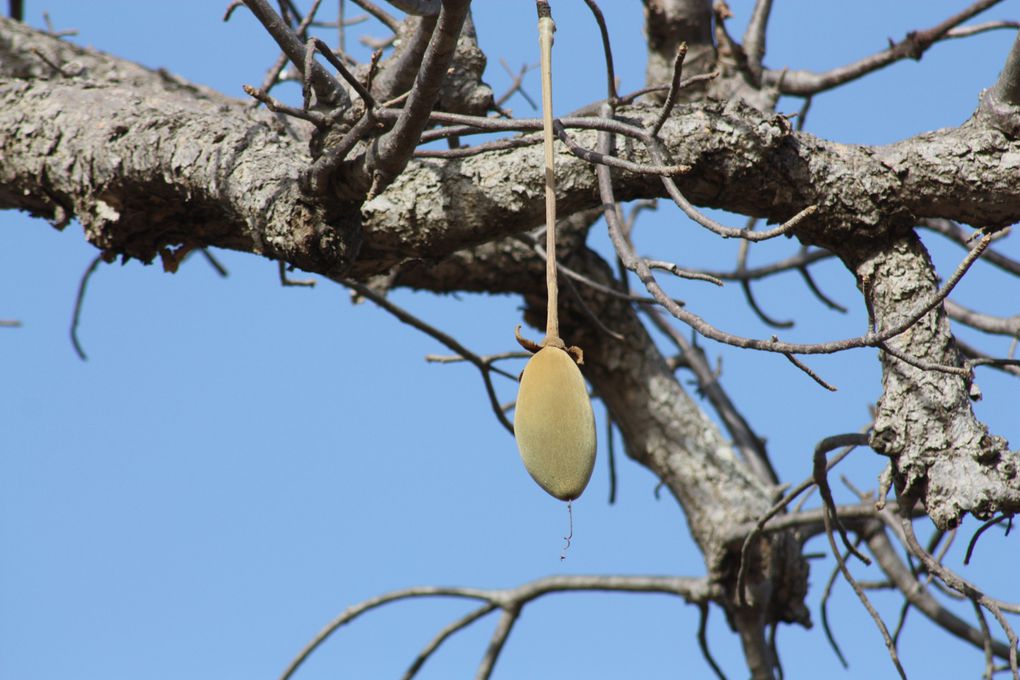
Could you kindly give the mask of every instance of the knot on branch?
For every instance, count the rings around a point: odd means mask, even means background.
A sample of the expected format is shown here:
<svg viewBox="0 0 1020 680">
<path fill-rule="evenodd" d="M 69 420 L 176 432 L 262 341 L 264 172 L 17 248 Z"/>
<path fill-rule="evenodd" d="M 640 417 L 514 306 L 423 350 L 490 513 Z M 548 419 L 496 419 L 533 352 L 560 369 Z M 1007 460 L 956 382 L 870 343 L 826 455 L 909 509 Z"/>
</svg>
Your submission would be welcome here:
<svg viewBox="0 0 1020 680">
<path fill-rule="evenodd" d="M 1020 138 L 1020 106 L 1004 100 L 997 95 L 996 88 L 984 91 L 976 117 L 987 125 L 1001 132 L 1011 139 Z"/>
</svg>

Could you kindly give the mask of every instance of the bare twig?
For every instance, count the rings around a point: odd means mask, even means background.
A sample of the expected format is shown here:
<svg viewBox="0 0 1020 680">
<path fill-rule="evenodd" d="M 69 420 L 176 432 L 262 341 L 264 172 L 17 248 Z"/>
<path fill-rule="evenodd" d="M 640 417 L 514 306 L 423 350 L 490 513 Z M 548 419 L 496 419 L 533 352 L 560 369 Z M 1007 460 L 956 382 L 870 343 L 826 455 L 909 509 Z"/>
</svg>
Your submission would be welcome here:
<svg viewBox="0 0 1020 680">
<path fill-rule="evenodd" d="M 936 363 L 922 360 L 912 356 L 907 353 L 896 348 L 886 342 L 880 342 L 877 346 L 884 352 L 916 368 L 926 371 L 935 371 L 958 375 L 967 378 L 971 376 L 972 372 L 971 368 L 967 366 L 962 367 Z"/>
<path fill-rule="evenodd" d="M 605 414 L 606 428 L 607 462 L 608 466 L 609 484 L 609 490 L 608 503 L 611 505 L 615 504 L 617 493 L 617 478 L 615 448 L 614 423 L 608 406 L 606 406 L 606 416 Z"/>
<path fill-rule="evenodd" d="M 944 38 L 963 38 L 990 31 L 1003 29 L 1014 30 L 1020 28 L 1020 22 L 1003 20 L 1001 21 L 992 21 L 966 26 L 957 27 L 952 29 L 945 34 Z"/>
<path fill-rule="evenodd" d="M 756 0 L 748 25 L 743 38 L 743 47 L 747 60 L 747 65 L 756 82 L 760 82 L 763 70 L 763 60 L 766 50 L 766 40 L 767 26 L 772 5 L 772 0 Z"/>
<path fill-rule="evenodd" d="M 271 96 L 263 89 L 255 88 L 246 84 L 242 86 L 244 91 L 256 101 L 265 104 L 270 111 L 281 113 L 297 118 L 305 120 L 321 128 L 325 125 L 325 116 L 317 112 L 304 109 L 300 109 L 287 105 Z"/>
<path fill-rule="evenodd" d="M 441 87 L 452 61 L 463 24 L 469 12 L 470 0 L 447 0 L 443 4 L 423 58 L 411 92 L 392 129 L 381 137 L 367 152 L 365 170 L 371 177 L 372 185 L 369 195 L 376 195 L 392 182 L 395 177 L 404 169 L 411 158 L 422 132 L 430 120 L 430 113 L 440 94 Z"/>
<path fill-rule="evenodd" d="M 825 531 L 830 547 L 839 567 L 840 571 L 876 624 L 881 633 L 891 659 L 901 678 L 906 680 L 907 676 L 899 660 L 895 643 L 891 637 L 885 624 L 867 597 L 864 591 L 853 577 L 846 565 L 846 561 L 839 550 L 834 538 L 831 525 L 830 510 L 823 512 L 823 520 L 825 524 Z M 846 539 L 844 534 L 844 542 L 850 553 L 860 554 Z"/>
<path fill-rule="evenodd" d="M 617 341 L 622 342 L 626 340 L 625 336 L 609 328 L 585 300 L 572 277 L 566 276 L 565 280 L 572 293 L 583 311 L 593 322 L 599 329 Z"/>
<path fill-rule="evenodd" d="M 977 602 L 971 601 L 976 617 L 979 623 L 983 639 L 983 649 L 985 660 L 985 672 L 983 676 L 984 680 L 992 680 L 994 673 L 994 656 L 992 648 L 993 641 L 990 629 L 981 606 Z"/>
<path fill-rule="evenodd" d="M 495 667 L 496 662 L 517 619 L 520 612 L 519 608 L 505 608 L 494 630 L 490 641 L 476 674 L 476 680 L 488 680 Z"/>
<path fill-rule="evenodd" d="M 310 64 L 314 61 L 313 57 L 316 50 L 324 56 L 337 70 L 341 76 L 357 93 L 368 108 L 376 108 L 376 103 L 372 95 L 365 87 L 332 51 L 327 44 L 320 39 L 312 36 L 306 41 L 304 65 L 306 81 L 309 77 Z M 306 108 L 308 108 L 306 95 Z"/>
<path fill-rule="evenodd" d="M 747 229 L 738 229 L 725 226 L 710 218 L 699 211 L 682 194 L 674 181 L 668 176 L 662 174 L 662 180 L 669 195 L 685 214 L 696 223 L 725 238 L 739 238 L 754 242 L 768 240 L 788 233 L 817 211 L 817 206 L 812 205 L 803 209 L 786 222 L 772 229 L 759 232 Z M 653 158 L 657 164 L 662 164 L 661 152 L 654 152 Z"/>
<path fill-rule="evenodd" d="M 207 248 L 200 248 L 198 250 L 203 256 L 209 264 L 221 278 L 225 278 L 229 276 L 229 272 L 213 255 Z"/>
<path fill-rule="evenodd" d="M 244 0 L 244 3 L 266 29 L 295 66 L 301 68 L 304 61 L 305 47 L 302 41 L 298 36 L 269 5 L 266 0 Z M 339 82 L 320 64 L 316 62 L 312 67 L 310 77 L 311 85 L 319 101 L 342 109 L 350 106 L 350 100 L 346 92 Z"/>
<path fill-rule="evenodd" d="M 882 522 L 899 535 L 900 528 L 891 513 L 883 512 L 877 515 L 879 522 L 867 522 L 861 528 L 860 533 L 867 540 L 868 547 L 876 562 L 883 572 L 910 603 L 914 607 L 937 625 L 951 634 L 979 648 L 983 647 L 984 639 L 981 631 L 969 625 L 937 601 L 928 590 L 922 587 L 916 576 L 901 559 L 898 550 L 892 543 L 883 527 Z M 1009 650 L 1006 644 L 999 641 L 993 641 L 993 651 L 996 656 L 1003 659 L 1009 659 Z"/>
<path fill-rule="evenodd" d="M 828 511 L 827 515 L 836 526 L 843 542 L 849 553 L 862 561 L 866 565 L 870 565 L 870 559 L 860 553 L 848 539 L 845 528 L 840 521 L 827 479 L 827 468 L 826 453 L 838 447 L 867 444 L 867 437 L 858 433 L 848 433 L 825 438 L 819 442 L 815 449 L 813 460 L 813 478 Z M 826 522 L 827 532 L 831 533 Z"/>
<path fill-rule="evenodd" d="M 825 305 L 830 309 L 843 313 L 848 313 L 847 308 L 834 301 L 824 294 L 817 285 L 806 265 L 802 265 L 796 268 L 801 275 L 811 292 Z"/>
<path fill-rule="evenodd" d="M 978 232 L 967 232 L 958 224 L 952 220 L 928 218 L 920 221 L 921 226 L 940 234 L 960 245 L 967 248 L 971 247 L 971 242 Z M 994 249 L 989 248 L 983 258 L 988 263 L 1006 272 L 1020 277 L 1020 262 L 1004 255 Z M 1010 233 L 1011 229 L 1007 228 L 996 233 L 998 238 L 1004 237 Z"/>
<path fill-rule="evenodd" d="M 613 62 L 611 44 L 605 19 L 601 10 L 594 0 L 584 0 L 586 4 L 592 13 L 598 25 L 600 33 L 605 61 L 607 89 L 607 100 L 614 103 L 618 98 L 616 87 L 616 80 Z"/>
<path fill-rule="evenodd" d="M 946 585 L 987 609 L 996 619 L 1007 636 L 1009 647 L 1009 664 L 1014 680 L 1020 680 L 1020 667 L 1018 667 L 1017 651 L 1018 637 L 1002 612 L 1020 613 L 1020 606 L 1006 603 L 990 597 L 971 583 L 937 562 L 931 555 L 920 546 L 914 533 L 912 523 L 909 518 L 901 516 L 900 523 L 906 544 L 910 551 L 922 561 L 930 572 L 936 574 Z"/>
<path fill-rule="evenodd" d="M 278 262 L 278 272 L 281 285 L 285 287 L 314 287 L 316 284 L 316 280 L 312 279 L 292 279 L 288 277 L 288 265 L 282 260 Z"/>
<path fill-rule="evenodd" d="M 395 591 L 372 598 L 348 608 L 326 625 L 297 655 L 280 676 L 280 680 L 288 680 L 317 648 L 342 627 L 368 612 L 388 604 L 404 600 L 428 597 L 444 597 L 474 600 L 500 608 L 505 612 L 512 610 L 519 612 L 525 605 L 548 594 L 564 592 L 636 592 L 672 594 L 692 604 L 707 602 L 721 595 L 721 587 L 704 579 L 651 576 L 553 576 L 533 581 L 512 589 L 500 590 L 487 590 L 471 588 L 422 586 Z M 454 626 L 447 626 L 452 634 Z"/>
<path fill-rule="evenodd" d="M 94 257 L 81 277 L 76 297 L 70 330 L 70 336 L 73 347 L 79 358 L 83 361 L 87 361 L 88 358 L 81 345 L 77 334 L 81 313 L 88 283 L 92 275 L 96 270 L 102 261 L 102 256 L 101 254 Z"/>
<path fill-rule="evenodd" d="M 764 71 L 764 83 L 778 88 L 781 93 L 786 95 L 807 96 L 827 90 L 857 79 L 897 61 L 908 58 L 919 59 L 928 48 L 945 37 L 947 33 L 967 20 L 1002 0 L 980 0 L 929 29 L 909 32 L 904 39 L 875 54 L 847 65 L 822 73 L 803 71 Z"/>
<path fill-rule="evenodd" d="M 449 637 L 470 625 L 474 622 L 496 609 L 497 605 L 493 603 L 487 603 L 449 624 L 440 631 L 435 636 L 415 659 L 403 676 L 403 680 L 411 680 L 429 658 Z"/>
<path fill-rule="evenodd" d="M 753 293 L 750 279 L 745 278 L 740 280 L 741 289 L 751 309 L 765 324 L 775 328 L 790 328 L 794 326 L 794 321 L 778 321 L 769 316 L 759 305 Z M 746 270 L 747 259 L 750 247 L 750 241 L 742 240 L 739 245 L 736 271 L 741 272 Z M 757 222 L 757 218 L 749 218 L 744 230 L 753 231 Z"/>
<path fill-rule="evenodd" d="M 434 16 L 440 13 L 443 4 L 441 0 L 388 0 L 388 2 L 407 14 L 419 16 Z"/>
<path fill-rule="evenodd" d="M 279 82 L 280 76 L 289 61 L 286 53 L 281 52 L 277 59 L 268 71 L 263 81 L 261 88 L 262 92 L 267 93 Z M 302 40 L 306 39 L 309 26 L 314 22 L 314 18 L 321 0 L 316 0 L 309 12 L 301 22 L 296 30 L 298 37 Z M 251 103 L 256 108 L 260 102 L 265 103 L 270 110 L 278 111 L 260 98 L 256 96 L 256 101 Z M 245 86 L 245 91 L 248 92 L 248 86 Z M 243 4 L 239 2 L 235 4 Z M 232 10 L 228 9 L 228 13 Z M 342 8 L 342 1 L 340 5 Z"/>
<path fill-rule="evenodd" d="M 649 297 L 625 293 L 598 282 L 583 274 L 572 269 L 562 263 L 557 263 L 557 270 L 567 278 L 572 279 L 606 295 L 631 302 L 646 304 L 657 304 L 656 299 Z M 546 251 L 538 242 L 528 237 L 522 237 L 522 240 L 530 244 L 533 250 L 545 261 L 547 260 Z M 680 301 L 675 302 L 682 305 Z"/>
<path fill-rule="evenodd" d="M 707 634 L 707 627 L 710 605 L 707 603 L 699 603 L 699 623 L 697 636 L 699 647 L 703 657 L 719 680 L 726 680 L 726 677 L 712 655 L 708 645 Z"/>
<path fill-rule="evenodd" d="M 513 427 L 503 411 L 497 398 L 490 374 L 492 367 L 449 335 L 437 329 L 393 303 L 367 286 L 352 280 L 341 279 L 337 281 L 378 305 L 402 322 L 415 328 L 432 337 L 477 367 L 482 376 L 489 401 L 493 411 L 499 421 L 507 431 L 513 434 Z"/>
<path fill-rule="evenodd" d="M 601 164 L 639 174 L 663 176 L 675 176 L 689 172 L 691 168 L 685 165 L 647 165 L 636 163 L 584 148 L 572 140 L 559 121 L 553 121 L 555 134 L 570 150 L 573 154 L 586 161 L 593 164 Z"/>
<path fill-rule="evenodd" d="M 841 574 L 838 564 L 832 571 L 827 581 L 821 597 L 820 608 L 823 630 L 830 645 L 844 669 L 850 666 L 836 640 L 829 622 L 828 609 L 828 605 L 837 577 Z M 842 557 L 845 561 L 846 556 Z"/>
<path fill-rule="evenodd" d="M 778 484 L 778 478 L 773 468 L 762 438 L 758 436 L 730 398 L 719 382 L 718 377 L 712 370 L 702 351 L 692 343 L 673 325 L 667 322 L 657 307 L 645 307 L 644 311 L 655 326 L 669 338 L 682 353 L 684 358 L 698 381 L 698 389 L 709 401 L 736 445 L 737 449 L 749 466 L 762 481 L 768 484 Z"/>
<path fill-rule="evenodd" d="M 647 266 L 651 269 L 656 269 L 666 271 L 680 278 L 691 280 L 695 280 L 708 282 L 720 287 L 724 286 L 723 281 L 718 278 L 706 273 L 696 271 L 692 271 L 680 268 L 677 264 L 669 262 L 657 260 L 646 260 Z"/>
<path fill-rule="evenodd" d="M 47 33 L 51 36 L 56 38 L 60 38 L 73 36 L 77 36 L 80 32 L 76 29 L 67 29 L 57 30 L 48 12 L 43 10 L 42 14 Z M 21 0 L 11 0 L 13 12 L 13 3 L 18 2 L 20 5 Z M 11 18 L 15 18 L 13 13 Z"/>
<path fill-rule="evenodd" d="M 1004 521 L 1012 521 L 1012 515 L 1004 514 L 984 522 L 975 532 L 967 546 L 963 563 L 964 565 L 968 565 L 972 556 L 975 547 L 980 536 L 988 529 Z"/>
<path fill-rule="evenodd" d="M 501 59 L 500 63 L 512 79 L 511 84 L 507 91 L 499 97 L 495 99 L 494 105 L 497 109 L 503 105 L 513 94 L 518 93 L 523 97 L 534 111 L 538 108 L 534 101 L 523 88 L 524 75 L 538 66 L 523 64 L 516 75 L 510 69 L 505 60 Z"/>
<path fill-rule="evenodd" d="M 673 74 L 668 93 L 661 110 L 650 130 L 651 136 L 656 137 L 671 113 L 677 102 L 681 88 L 682 78 L 683 63 L 687 53 L 688 47 L 686 42 L 681 41 L 677 46 L 673 69 Z"/>
<path fill-rule="evenodd" d="M 787 359 L 810 377 L 818 384 L 822 387 L 831 392 L 837 391 L 837 388 L 823 379 L 809 367 L 798 359 L 792 354 L 788 353 L 784 353 L 784 355 Z"/>
<path fill-rule="evenodd" d="M 1020 377 L 1020 360 L 1008 358 L 994 358 L 978 350 L 972 346 L 957 338 L 956 341 L 957 346 L 965 357 L 967 357 L 967 365 L 971 367 L 985 366 L 1000 370 L 1014 376 Z M 1014 338 L 1013 343 L 1017 343 L 1017 338 Z"/>
<path fill-rule="evenodd" d="M 369 0 L 350 0 L 355 4 L 363 9 L 386 26 L 395 34 L 399 33 L 400 29 L 400 22 L 394 17 L 374 3 Z"/>
<path fill-rule="evenodd" d="M 626 254 L 625 262 L 629 261 L 634 266 L 634 270 L 656 301 L 674 316 L 704 336 L 734 346 L 773 352 L 796 354 L 827 354 L 865 346 L 878 346 L 908 329 L 945 299 L 987 247 L 993 235 L 988 233 L 966 256 L 953 274 L 934 295 L 918 304 L 912 312 L 904 317 L 902 321 L 879 332 L 871 329 L 864 335 L 843 340 L 812 344 L 782 342 L 774 338 L 769 340 L 754 339 L 738 336 L 719 330 L 698 316 L 671 301 L 651 275 L 650 271 L 633 253 L 622 240 L 618 243 L 614 236 L 614 244 L 619 252 Z M 610 222 L 610 233 L 613 237 L 613 228 Z"/>
<path fill-rule="evenodd" d="M 1016 337 L 1020 337 L 1020 314 L 1008 317 L 999 317 L 978 312 L 967 308 L 952 300 L 948 299 L 943 303 L 947 314 L 953 320 L 989 334 L 998 334 Z"/>
<path fill-rule="evenodd" d="M 816 485 L 815 475 L 811 476 L 788 492 L 770 508 L 768 512 L 759 519 L 751 530 L 743 537 L 737 539 L 742 541 L 740 566 L 738 571 L 737 584 L 738 593 L 740 597 L 745 597 L 745 590 L 744 586 L 750 564 L 749 559 L 750 548 L 754 541 L 764 530 L 768 522 L 777 515 L 785 510 L 788 505 L 806 490 Z M 826 474 L 854 450 L 857 446 L 868 445 L 868 436 L 864 433 L 855 433 L 851 435 L 843 435 L 848 440 L 843 449 L 826 464 L 825 472 Z M 827 440 L 822 440 L 816 447 L 816 451 L 825 444 Z"/>
<path fill-rule="evenodd" d="M 480 360 L 490 366 L 492 371 L 515 381 L 517 380 L 517 376 L 494 365 L 494 362 L 509 359 L 529 359 L 532 353 L 520 351 L 509 351 L 487 355 L 479 356 Z M 423 358 L 430 363 L 454 363 L 468 361 L 470 360 L 461 355 L 442 355 L 428 354 Z"/>
<path fill-rule="evenodd" d="M 814 250 L 804 250 L 796 255 L 779 260 L 769 264 L 742 270 L 719 270 L 687 269 L 691 271 L 706 274 L 724 281 L 758 280 L 785 272 L 796 270 L 802 267 L 807 267 L 818 262 L 835 257 L 832 253 L 826 250 L 818 249 Z"/>
</svg>

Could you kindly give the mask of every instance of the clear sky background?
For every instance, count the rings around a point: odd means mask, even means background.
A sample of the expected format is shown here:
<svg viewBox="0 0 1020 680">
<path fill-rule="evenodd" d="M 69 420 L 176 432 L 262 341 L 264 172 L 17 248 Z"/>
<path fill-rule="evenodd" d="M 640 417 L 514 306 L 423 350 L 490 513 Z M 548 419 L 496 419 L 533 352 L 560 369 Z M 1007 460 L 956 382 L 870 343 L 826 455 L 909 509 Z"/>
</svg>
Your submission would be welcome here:
<svg viewBox="0 0 1020 680">
<path fill-rule="evenodd" d="M 574 512 L 574 541 L 565 563 L 559 560 L 566 509 L 534 485 L 521 466 L 513 440 L 494 419 L 473 366 L 426 364 L 423 356 L 447 350 L 368 303 L 354 306 L 345 291 L 325 281 L 313 289 L 281 288 L 274 263 L 248 254 L 216 252 L 231 274 L 224 280 L 200 257 L 190 258 L 175 276 L 136 262 L 102 266 L 91 279 L 79 333 L 90 360 L 80 362 L 67 338 L 78 280 L 95 254 L 75 222 L 61 233 L 20 213 L 0 213 L 0 318 L 21 320 L 23 327 L 0 332 L 0 677 L 23 680 L 67 678 L 274 678 L 317 630 L 345 607 L 390 590 L 420 584 L 509 587 L 554 573 L 703 575 L 704 567 L 675 501 L 655 498 L 653 476 L 619 454 L 619 501 L 610 507 L 602 405 L 595 403 L 601 440 L 595 476 Z M 667 596 L 563 594 L 527 607 L 502 654 L 494 678 L 710 678 L 696 645 L 697 609 Z M 242 97 L 242 83 L 259 84 L 278 51 L 245 9 L 223 24 L 225 2 L 27 1 L 28 23 L 41 27 L 44 8 L 59 29 L 77 28 L 74 40 Z M 844 142 L 878 144 L 965 121 L 998 73 L 1014 35 L 1003 31 L 937 45 L 925 55 L 816 99 L 807 120 L 807 131 Z M 807 361 L 840 390 L 827 394 L 782 358 L 706 344 L 712 358 L 723 357 L 723 384 L 768 445 L 782 480 L 797 483 L 809 474 L 812 445 L 824 436 L 861 429 L 880 390 L 880 370 L 870 349 Z M 967 4 L 961 0 L 826 2 L 776 1 L 766 60 L 771 67 L 826 69 L 882 49 L 889 38 L 934 25 Z M 396 678 L 438 630 L 471 607 L 464 602 L 423 600 L 384 607 L 342 630 L 298 672 L 302 678 Z M 818 602 L 833 562 L 813 561 L 810 601 L 816 629 L 781 628 L 779 646 L 788 677 L 895 677 L 878 632 L 845 583 L 838 582 L 828 611 L 851 669 L 843 671 L 821 632 Z M 827 293 L 853 309 L 845 316 L 828 311 L 790 274 L 756 285 L 759 301 L 772 315 L 799 321 L 783 338 L 817 341 L 861 334 L 866 320 L 851 277 L 838 264 L 822 263 L 814 272 Z M 514 297 L 424 295 L 398 290 L 392 299 L 484 354 L 511 350 L 521 302 Z M 556 0 L 556 110 L 562 113 L 602 96 L 604 85 L 596 29 L 581 0 Z M 538 60 L 533 2 L 474 1 L 480 43 L 491 58 L 486 78 L 498 95 L 510 84 L 498 57 L 515 67 Z M 732 268 L 737 245 L 707 236 L 665 203 L 638 223 L 638 249 L 686 266 Z M 901 657 L 911 677 L 979 677 L 982 653 L 943 634 L 912 611 L 901 639 Z M 984 537 L 970 566 L 959 565 L 976 522 L 969 520 L 948 561 L 1002 599 L 1020 600 L 1015 574 L 1017 540 L 995 529 Z M 746 309 L 739 288 L 681 282 L 670 289 L 718 326 L 758 337 L 773 334 Z M 642 87 L 644 64 L 640 2 L 605 0 L 623 92 Z M 472 678 L 496 619 L 490 616 L 452 639 L 421 671 L 421 678 Z M 1018 283 L 980 263 L 955 296 L 960 302 L 999 314 L 1018 314 Z M 994 432 L 1020 443 L 1016 380 L 978 368 L 986 400 L 976 408 Z M 738 644 L 713 608 L 708 643 L 730 678 L 747 674 Z M 858 487 L 873 488 L 883 461 L 861 449 L 840 468 Z M 928 233 L 925 237 L 943 277 L 963 258 L 961 250 Z M 784 239 L 752 248 L 751 264 L 796 252 L 797 244 Z M 879 592 L 872 597 L 890 625 L 895 625 L 901 599 Z M 733 35 L 741 35 L 752 0 L 731 0 Z M 1020 18 L 1020 0 L 1008 0 L 978 19 Z M 1009 342 L 964 332 L 962 336 L 1001 357 Z M 1020 258 L 1016 236 L 993 247 Z M 518 95 L 507 104 L 519 115 L 534 115 Z M 606 249 L 605 227 L 598 225 L 591 242 Z M 511 400 L 515 385 L 505 381 L 499 396 Z M 783 100 L 780 110 L 794 113 L 801 102 Z M 837 481 L 837 499 L 853 499 Z M 807 550 L 828 552 L 822 539 Z M 877 573 L 855 566 L 860 579 Z M 527 86 L 537 96 L 536 73 Z"/>
</svg>

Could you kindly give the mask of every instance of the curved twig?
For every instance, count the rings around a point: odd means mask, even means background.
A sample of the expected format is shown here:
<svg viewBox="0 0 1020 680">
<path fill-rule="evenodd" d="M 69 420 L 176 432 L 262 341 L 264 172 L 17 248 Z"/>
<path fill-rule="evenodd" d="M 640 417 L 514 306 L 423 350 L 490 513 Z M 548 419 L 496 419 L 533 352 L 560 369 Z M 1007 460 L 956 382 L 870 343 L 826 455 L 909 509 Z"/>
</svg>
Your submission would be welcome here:
<svg viewBox="0 0 1020 680">
<path fill-rule="evenodd" d="M 1009 664 L 1014 680 L 1020 680 L 1020 668 L 1018 664 L 1017 651 L 1018 637 L 1002 612 L 1020 613 L 1020 606 L 1000 601 L 985 594 L 973 584 L 937 562 L 917 541 L 910 519 L 901 515 L 900 524 L 906 544 L 911 553 L 920 559 L 928 570 L 938 576 L 946 585 L 987 609 L 996 619 L 1007 636 L 1009 647 Z"/>
<path fill-rule="evenodd" d="M 289 680 L 310 655 L 339 629 L 366 613 L 384 605 L 403 600 L 427 597 L 447 597 L 477 600 L 505 611 L 519 611 L 528 603 L 548 594 L 560 592 L 636 592 L 669 594 L 677 596 L 692 604 L 708 602 L 721 596 L 721 587 L 704 578 L 693 578 L 650 576 L 552 576 L 529 582 L 515 588 L 486 590 L 473 588 L 422 586 L 403 589 L 377 596 L 347 608 L 331 621 L 310 640 L 282 673 L 279 680 Z M 438 635 L 429 646 L 439 640 Z M 455 624 L 444 629 L 454 629 Z"/>
<path fill-rule="evenodd" d="M 672 78 L 666 98 L 660 111 L 649 132 L 652 137 L 656 137 L 672 111 L 676 104 L 682 87 L 682 73 L 684 60 L 688 51 L 688 47 L 686 42 L 681 41 L 677 46 L 674 61 Z"/>
<path fill-rule="evenodd" d="M 102 254 L 95 256 L 81 277 L 76 297 L 70 330 L 70 337 L 74 350 L 82 361 L 87 361 L 88 358 L 83 349 L 79 340 L 77 332 L 84 300 L 88 283 L 92 275 L 96 270 L 102 261 Z"/>
<path fill-rule="evenodd" d="M 624 261 L 634 266 L 633 270 L 659 304 L 677 318 L 705 337 L 733 346 L 771 352 L 797 354 L 828 354 L 861 347 L 877 346 L 904 332 L 943 301 L 955 287 L 992 240 L 993 234 L 986 234 L 961 262 L 954 273 L 938 291 L 927 300 L 920 303 L 899 323 L 881 331 L 870 330 L 864 335 L 837 341 L 811 344 L 782 342 L 777 339 L 765 340 L 737 336 L 716 328 L 697 315 L 675 304 L 664 292 L 655 280 L 647 266 L 637 258 L 622 239 L 618 239 L 610 222 L 610 234 L 619 253 L 624 256 Z"/>
<path fill-rule="evenodd" d="M 481 373 L 492 410 L 503 427 L 513 434 L 513 426 L 507 418 L 498 400 L 490 374 L 493 369 L 491 365 L 447 334 L 437 329 L 393 303 L 364 284 L 349 279 L 337 279 L 338 282 L 381 307 L 402 322 L 415 328 L 432 337 L 477 367 Z"/>
<path fill-rule="evenodd" d="M 782 94 L 801 96 L 813 95 L 857 79 L 902 59 L 919 59 L 927 49 L 947 36 L 949 32 L 960 24 L 1002 0 L 979 0 L 960 12 L 929 29 L 909 32 L 903 40 L 890 45 L 887 49 L 855 62 L 821 73 L 802 71 L 765 71 L 764 84 L 777 87 Z"/>
<path fill-rule="evenodd" d="M 616 80 L 610 39 L 609 38 L 607 25 L 602 12 L 594 0 L 584 0 L 589 9 L 592 13 L 599 28 L 605 61 L 607 90 L 607 96 L 609 101 L 614 101 L 618 99 L 618 95 L 616 89 Z"/>
<path fill-rule="evenodd" d="M 411 680 L 434 652 L 452 635 L 467 627 L 475 621 L 483 617 L 497 608 L 496 604 L 488 603 L 472 611 L 443 628 L 426 646 L 415 659 L 405 673 L 402 680 Z"/>
<path fill-rule="evenodd" d="M 699 623 L 697 636 L 699 647 L 705 660 L 713 671 L 719 680 L 727 680 L 725 675 L 713 657 L 708 645 L 707 634 L 707 626 L 710 607 L 708 603 L 699 603 Z"/>
<path fill-rule="evenodd" d="M 519 615 L 519 608 L 506 608 L 502 613 L 476 674 L 476 680 L 485 680 L 489 679 L 510 632 Z"/>
<path fill-rule="evenodd" d="M 813 474 L 788 492 L 770 508 L 768 512 L 759 519 L 751 530 L 741 538 L 740 564 L 737 577 L 737 591 L 741 599 L 745 597 L 745 585 L 750 562 L 749 557 L 750 546 L 753 542 L 764 530 L 768 522 L 781 512 L 802 493 L 817 483 Z M 847 441 L 843 449 L 826 464 L 826 473 L 833 468 L 854 450 L 858 445 L 868 445 L 868 436 L 864 433 L 857 433 L 857 438 L 853 441 Z M 826 440 L 822 440 L 816 447 L 817 451 Z M 844 435 L 849 440 L 850 435 Z"/>
</svg>

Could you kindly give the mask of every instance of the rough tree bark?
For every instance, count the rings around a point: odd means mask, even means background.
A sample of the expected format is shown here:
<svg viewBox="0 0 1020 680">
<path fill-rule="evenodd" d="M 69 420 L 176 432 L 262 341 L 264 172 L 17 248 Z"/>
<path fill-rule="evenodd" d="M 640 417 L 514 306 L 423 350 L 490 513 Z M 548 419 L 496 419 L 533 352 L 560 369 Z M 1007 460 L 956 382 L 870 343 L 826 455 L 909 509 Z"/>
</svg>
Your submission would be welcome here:
<svg viewBox="0 0 1020 680">
<path fill-rule="evenodd" d="M 311 144 L 308 126 L 110 56 L 82 49 L 13 21 L 0 19 L 0 207 L 25 210 L 62 228 L 75 218 L 105 258 L 162 259 L 171 270 L 188 249 L 211 246 L 257 254 L 338 280 L 370 281 L 389 274 L 389 285 L 436 291 L 512 292 L 525 296 L 528 321 L 544 319 L 542 259 L 521 235 L 542 224 L 542 157 L 538 145 L 486 151 L 461 158 L 406 159 L 413 145 L 389 157 L 387 143 L 360 143 L 330 177 L 331 192 L 308 191 L 308 167 L 352 128 L 366 108 L 351 90 L 347 124 Z M 1020 122 L 1016 47 L 999 84 L 987 94 L 971 120 L 956 128 L 923 134 L 882 147 L 840 144 L 803 133 L 769 110 L 784 84 L 763 66 L 764 36 L 749 32 L 750 54 L 735 50 L 708 1 L 646 0 L 649 84 L 669 83 L 677 44 L 688 42 L 687 75 L 721 70 L 718 80 L 687 92 L 658 134 L 670 163 L 690 166 L 675 182 L 690 202 L 781 223 L 812 204 L 818 210 L 791 231 L 801 243 L 830 250 L 855 275 L 878 332 L 899 325 L 928 301 L 938 288 L 935 270 L 913 228 L 923 218 L 942 218 L 994 231 L 1020 220 Z M 753 544 L 745 581 L 739 582 L 740 550 L 732 538 L 767 513 L 781 494 L 692 400 L 646 329 L 634 303 L 587 287 L 583 296 L 563 294 L 573 342 L 585 346 L 585 374 L 621 429 L 629 457 L 655 473 L 682 506 L 720 604 L 741 636 L 752 676 L 773 678 L 775 661 L 765 631 L 777 622 L 811 623 L 806 607 L 807 565 L 800 552 L 805 535 L 794 529 L 764 533 Z M 1019 457 L 973 415 L 968 375 L 929 368 L 965 366 L 940 303 L 881 351 L 883 390 L 870 444 L 889 459 L 897 491 L 919 499 L 937 527 L 954 527 L 967 513 L 983 519 L 1020 510 Z M 384 101 L 408 88 L 433 39 L 439 61 L 453 59 L 452 79 L 440 93 L 424 89 L 416 94 L 423 107 L 478 116 L 490 107 L 491 93 L 481 80 L 485 60 L 468 25 L 455 52 L 436 26 L 459 29 L 469 3 L 443 2 L 445 16 L 408 19 L 400 30 L 405 39 L 394 57 L 384 60 L 372 94 Z M 583 242 L 601 204 L 593 166 L 560 147 L 557 162 L 560 210 L 566 218 L 560 256 L 566 267 L 619 292 L 611 267 Z M 667 196 L 660 177 L 615 168 L 612 178 L 617 200 Z M 616 118 L 635 127 L 649 128 L 661 109 L 656 100 L 617 107 Z M 629 138 L 617 142 L 617 157 L 645 166 L 655 164 L 646 147 Z M 596 131 L 566 120 L 572 139 L 590 150 L 596 148 Z M 394 116 L 379 111 L 377 129 L 405 144 Z M 370 195 L 364 168 L 375 171 L 377 195 Z M 764 27 L 770 3 L 758 3 L 757 17 Z M 604 326 L 624 336 L 623 342 L 609 339 Z"/>
</svg>

